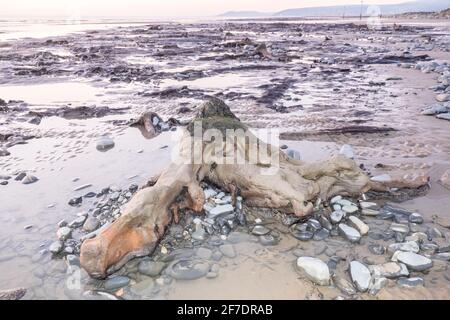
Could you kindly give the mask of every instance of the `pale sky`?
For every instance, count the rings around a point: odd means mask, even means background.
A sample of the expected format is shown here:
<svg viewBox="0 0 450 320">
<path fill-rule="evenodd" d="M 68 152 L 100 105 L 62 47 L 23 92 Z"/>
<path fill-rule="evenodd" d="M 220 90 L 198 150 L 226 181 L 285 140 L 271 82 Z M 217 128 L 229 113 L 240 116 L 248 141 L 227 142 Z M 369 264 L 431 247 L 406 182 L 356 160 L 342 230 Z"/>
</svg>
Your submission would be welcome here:
<svg viewBox="0 0 450 320">
<path fill-rule="evenodd" d="M 350 4 L 360 4 L 360 0 L 0 0 L 0 16 L 25 17 L 41 17 L 52 16 L 65 17 L 78 14 L 82 17 L 147 17 L 151 18 L 158 17 L 196 17 L 216 15 L 231 10 L 253 10 L 267 12 L 274 12 L 290 8 Z M 407 2 L 409 0 L 364 0 L 364 4 L 383 4 Z"/>
</svg>

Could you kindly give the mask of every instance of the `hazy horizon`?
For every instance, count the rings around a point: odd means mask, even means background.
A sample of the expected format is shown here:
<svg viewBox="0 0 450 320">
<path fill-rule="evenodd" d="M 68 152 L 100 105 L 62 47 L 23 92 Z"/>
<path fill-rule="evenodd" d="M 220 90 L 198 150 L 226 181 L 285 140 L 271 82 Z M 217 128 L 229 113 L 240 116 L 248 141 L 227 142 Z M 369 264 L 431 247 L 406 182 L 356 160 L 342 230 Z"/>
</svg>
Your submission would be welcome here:
<svg viewBox="0 0 450 320">
<path fill-rule="evenodd" d="M 0 5 L 0 17 L 11 18 L 35 18 L 39 17 L 68 18 L 72 19 L 76 17 L 80 19 L 93 17 L 112 18 L 130 17 L 143 18 L 172 17 L 202 17 L 215 16 L 228 11 L 246 11 L 277 12 L 285 9 L 318 6 L 341 5 L 351 5 L 360 4 L 361 0 L 306 0 L 302 1 L 294 0 L 286 0 L 282 1 L 268 0 L 263 2 L 256 0 L 231 0 L 227 1 L 201 0 L 130 0 L 126 1 L 118 0 L 39 0 L 18 0 Z M 404 0 L 364 0 L 364 4 L 396 4 L 413 1 Z"/>
</svg>

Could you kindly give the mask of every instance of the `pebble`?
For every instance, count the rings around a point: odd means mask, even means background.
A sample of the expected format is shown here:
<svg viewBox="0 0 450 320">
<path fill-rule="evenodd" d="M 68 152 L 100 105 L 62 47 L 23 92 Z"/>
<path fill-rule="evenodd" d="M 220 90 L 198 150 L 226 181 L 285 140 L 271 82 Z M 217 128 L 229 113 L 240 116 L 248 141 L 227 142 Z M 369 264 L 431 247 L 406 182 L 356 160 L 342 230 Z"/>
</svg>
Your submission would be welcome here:
<svg viewBox="0 0 450 320">
<path fill-rule="evenodd" d="M 345 205 L 342 207 L 342 211 L 343 211 L 347 213 L 352 214 L 358 211 L 358 207 L 354 205 Z"/>
<path fill-rule="evenodd" d="M 379 244 L 372 244 L 368 246 L 369 251 L 373 254 L 378 255 L 382 255 L 384 254 L 386 250 L 385 247 Z"/>
<path fill-rule="evenodd" d="M 309 231 L 302 231 L 296 230 L 292 233 L 295 238 L 302 241 L 307 241 L 312 239 L 314 235 L 315 234 Z"/>
<path fill-rule="evenodd" d="M 86 216 L 82 216 L 84 215 L 80 216 L 68 224 L 69 227 L 72 228 L 76 228 L 81 227 L 84 223 L 86 219 Z"/>
<path fill-rule="evenodd" d="M 161 274 L 162 270 L 167 266 L 164 262 L 147 260 L 144 260 L 139 263 L 138 268 L 139 273 L 143 274 L 148 276 L 155 277 Z"/>
<path fill-rule="evenodd" d="M 70 199 L 68 203 L 69 205 L 73 206 L 77 206 L 81 204 L 82 202 L 82 197 L 75 197 L 71 199 Z"/>
<path fill-rule="evenodd" d="M 63 247 L 63 242 L 61 241 L 54 241 L 49 247 L 49 251 L 54 254 L 57 254 L 62 251 Z"/>
<path fill-rule="evenodd" d="M 383 183 L 384 182 L 390 182 L 392 179 L 390 175 L 386 174 L 382 174 L 382 175 L 375 176 L 370 179 L 371 181 Z"/>
<path fill-rule="evenodd" d="M 416 232 L 412 234 L 411 235 L 406 237 L 405 240 L 408 241 L 422 242 L 427 240 L 428 238 L 428 237 L 425 233 L 421 232 Z"/>
<path fill-rule="evenodd" d="M 313 240 L 317 241 L 321 241 L 324 240 L 330 236 L 330 231 L 324 228 L 322 228 L 314 234 L 313 239 Z"/>
<path fill-rule="evenodd" d="M 390 227 L 391 230 L 397 232 L 405 234 L 409 233 L 409 227 L 406 225 L 396 223 L 392 223 Z"/>
<path fill-rule="evenodd" d="M 323 227 L 324 228 L 330 231 L 331 231 L 333 226 L 332 225 L 330 222 L 325 216 L 321 215 L 319 218 L 319 221 L 320 223 Z"/>
<path fill-rule="evenodd" d="M 450 101 L 450 94 L 445 94 L 445 93 L 443 94 L 439 94 L 436 96 L 436 100 L 440 102 L 445 102 Z"/>
<path fill-rule="evenodd" d="M 400 243 L 396 243 L 389 245 L 387 249 L 388 253 L 393 254 L 397 251 L 401 251 L 418 253 L 420 249 L 418 244 L 414 241 L 408 241 L 406 242 Z"/>
<path fill-rule="evenodd" d="M 348 219 L 348 224 L 358 230 L 361 235 L 363 236 L 369 233 L 369 226 L 355 216 L 350 216 Z"/>
<path fill-rule="evenodd" d="M 297 267 L 300 271 L 306 275 L 308 279 L 319 285 L 325 286 L 330 284 L 330 272 L 327 264 L 321 260 L 316 258 L 310 257 L 299 257 L 297 260 Z"/>
<path fill-rule="evenodd" d="M 351 296 L 356 294 L 357 293 L 355 288 L 351 282 L 342 277 L 335 275 L 333 277 L 333 282 L 338 289 L 345 294 Z"/>
<path fill-rule="evenodd" d="M 362 209 L 361 213 L 362 215 L 374 217 L 379 215 L 379 211 L 378 210 L 374 210 L 366 208 Z"/>
<path fill-rule="evenodd" d="M 345 215 L 345 212 L 341 210 L 337 211 L 333 211 L 330 215 L 330 219 L 333 224 L 338 224 L 342 219 Z"/>
<path fill-rule="evenodd" d="M 15 178 L 16 181 L 20 181 L 28 174 L 25 172 L 21 172 L 17 174 Z"/>
<path fill-rule="evenodd" d="M 70 238 L 72 231 L 73 230 L 67 227 L 61 227 L 63 228 L 59 228 L 57 232 L 57 236 L 59 240 L 63 240 L 63 241 L 69 238 Z"/>
<path fill-rule="evenodd" d="M 28 174 L 21 180 L 22 184 L 31 184 L 38 181 L 39 179 L 36 177 L 32 175 Z"/>
<path fill-rule="evenodd" d="M 0 147 L 0 156 L 9 156 L 10 154 L 10 153 L 6 148 L 2 147 Z"/>
<path fill-rule="evenodd" d="M 83 225 L 83 230 L 86 232 L 92 232 L 96 230 L 100 225 L 100 221 L 95 217 L 90 216 L 90 217 L 87 218 Z"/>
<path fill-rule="evenodd" d="M 342 196 L 339 195 L 334 197 L 330 200 L 331 205 L 332 204 L 338 203 L 336 202 L 342 199 Z"/>
<path fill-rule="evenodd" d="M 371 275 L 369 270 L 366 266 L 361 263 L 357 261 L 352 261 L 350 264 L 350 274 L 353 282 L 358 290 L 358 291 L 365 292 L 368 290 L 370 283 L 371 279 Z"/>
<path fill-rule="evenodd" d="M 433 261 L 425 257 L 412 252 L 397 251 L 394 255 L 392 259 L 395 259 L 403 263 L 409 268 L 415 271 L 423 271 L 429 269 L 433 266 Z"/>
<path fill-rule="evenodd" d="M 423 219 L 422 215 L 421 215 L 417 213 L 412 213 L 409 217 L 409 222 L 413 223 L 422 224 L 424 220 Z"/>
<path fill-rule="evenodd" d="M 373 279 L 372 277 L 369 287 L 369 294 L 374 295 L 375 295 L 386 285 L 388 281 L 387 278 L 381 277 L 374 277 Z"/>
<path fill-rule="evenodd" d="M 231 213 L 234 211 L 234 207 L 230 204 L 227 204 L 223 205 L 219 205 L 215 207 L 212 208 L 208 213 L 208 217 L 211 218 L 215 218 L 221 215 L 223 215 Z"/>
<path fill-rule="evenodd" d="M 205 200 L 207 200 L 212 197 L 218 194 L 217 193 L 214 189 L 208 188 L 210 189 L 204 189 L 204 192 Z"/>
<path fill-rule="evenodd" d="M 267 246 L 273 246 L 278 244 L 280 240 L 279 238 L 275 237 L 272 235 L 271 234 L 267 234 L 259 237 L 259 241 L 262 245 Z"/>
<path fill-rule="evenodd" d="M 210 269 L 210 265 L 205 262 L 199 262 L 191 260 L 176 260 L 167 266 L 168 275 L 177 280 L 192 280 L 200 278 L 206 276 Z"/>
<path fill-rule="evenodd" d="M 301 156 L 300 152 L 294 149 L 290 149 L 286 150 L 286 155 L 287 153 L 288 157 L 294 160 L 298 160 L 299 161 L 301 160 Z"/>
<path fill-rule="evenodd" d="M 130 278 L 129 278 L 125 276 L 115 276 L 111 278 L 110 278 L 105 281 L 104 286 L 106 290 L 113 290 L 121 288 L 128 285 L 130 282 Z"/>
<path fill-rule="evenodd" d="M 221 253 L 225 256 L 229 258 L 233 258 L 236 257 L 236 253 L 234 248 L 233 245 L 229 244 L 224 244 L 220 246 L 219 245 L 219 249 Z"/>
<path fill-rule="evenodd" d="M 343 236 L 348 240 L 353 243 L 358 242 L 360 241 L 361 237 L 360 233 L 355 229 L 345 224 L 341 223 L 338 227 L 339 234 Z"/>
<path fill-rule="evenodd" d="M 260 236 L 262 235 L 266 235 L 266 234 L 270 233 L 270 230 L 264 226 L 258 225 L 252 229 L 252 234 Z"/>
<path fill-rule="evenodd" d="M 404 264 L 395 262 L 387 262 L 387 263 L 376 265 L 370 265 L 368 268 L 374 277 L 384 277 L 390 279 L 392 279 L 400 277 L 405 277 L 409 276 L 409 272 L 407 268 Z"/>
<path fill-rule="evenodd" d="M 377 203 L 372 202 L 360 201 L 360 205 L 362 209 L 378 208 L 376 207 L 378 207 Z"/>
<path fill-rule="evenodd" d="M 101 137 L 97 142 L 96 149 L 102 152 L 103 152 L 107 151 L 113 148 L 115 144 L 113 140 L 114 139 L 112 139 L 108 137 Z"/>
<path fill-rule="evenodd" d="M 198 247 L 196 254 L 199 258 L 207 260 L 211 258 L 213 253 L 212 250 L 208 249 L 209 248 L 200 247 L 199 249 Z"/>
<path fill-rule="evenodd" d="M 350 145 L 346 144 L 342 146 L 339 152 L 339 154 L 343 155 L 348 158 L 350 159 L 354 159 L 355 156 L 353 148 Z"/>
<path fill-rule="evenodd" d="M 0 181 L 0 185 L 7 185 L 10 183 L 6 180 L 2 180 L 4 181 Z"/>
<path fill-rule="evenodd" d="M 135 294 L 141 296 L 148 297 L 152 295 L 153 293 L 154 288 L 155 284 L 154 280 L 152 278 L 148 278 L 144 280 L 135 284 L 130 287 L 130 291 Z"/>
<path fill-rule="evenodd" d="M 413 277 L 411 278 L 401 278 L 397 280 L 397 285 L 399 285 L 401 287 L 411 288 L 415 287 L 422 286 L 424 285 L 424 281 L 422 278 L 418 277 Z"/>
</svg>

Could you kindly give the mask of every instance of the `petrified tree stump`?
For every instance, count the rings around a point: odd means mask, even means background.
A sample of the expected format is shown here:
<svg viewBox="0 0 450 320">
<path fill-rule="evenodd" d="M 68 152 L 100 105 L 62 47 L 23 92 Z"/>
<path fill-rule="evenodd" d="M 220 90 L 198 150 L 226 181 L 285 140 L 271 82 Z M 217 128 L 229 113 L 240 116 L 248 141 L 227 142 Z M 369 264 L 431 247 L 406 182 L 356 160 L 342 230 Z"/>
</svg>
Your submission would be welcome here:
<svg viewBox="0 0 450 320">
<path fill-rule="evenodd" d="M 95 238 L 87 240 L 81 246 L 81 264 L 92 277 L 103 277 L 119 268 L 132 258 L 151 254 L 173 220 L 178 221 L 178 209 L 187 207 L 201 215 L 205 200 L 203 191 L 199 184 L 203 180 L 207 180 L 234 194 L 238 189 L 247 206 L 274 208 L 300 216 L 306 216 L 312 212 L 314 203 L 318 198 L 326 200 L 335 195 L 357 195 L 370 189 L 369 179 L 354 161 L 339 155 L 323 162 L 309 163 L 289 159 L 276 145 L 266 144 L 257 138 L 242 124 L 222 101 L 214 98 L 204 104 L 197 118 L 186 127 L 180 128 L 181 136 L 178 146 L 178 156 L 159 177 L 154 185 L 140 190 L 130 201 L 123 210 L 123 215 Z M 224 144 L 223 138 L 216 138 L 230 129 L 239 130 L 246 135 L 246 139 L 237 139 L 233 142 Z M 255 151 L 266 151 L 271 161 L 263 161 L 258 156 L 255 162 L 248 161 Z M 244 160 L 245 163 L 237 162 L 219 161 L 223 157 L 231 154 Z M 196 127 L 200 123 L 200 136 L 209 138 L 198 140 Z M 209 134 L 209 130 L 213 130 L 217 135 Z M 225 134 L 225 141 L 229 137 Z"/>
</svg>

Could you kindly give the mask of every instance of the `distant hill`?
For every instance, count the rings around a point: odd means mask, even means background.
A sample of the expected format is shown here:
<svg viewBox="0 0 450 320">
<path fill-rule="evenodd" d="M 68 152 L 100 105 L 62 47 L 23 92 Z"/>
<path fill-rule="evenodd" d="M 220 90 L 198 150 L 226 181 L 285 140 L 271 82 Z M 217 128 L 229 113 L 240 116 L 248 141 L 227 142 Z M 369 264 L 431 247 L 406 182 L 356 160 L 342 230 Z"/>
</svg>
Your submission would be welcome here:
<svg viewBox="0 0 450 320">
<path fill-rule="evenodd" d="M 363 15 L 367 15 L 369 5 L 340 5 L 338 6 L 312 7 L 287 9 L 276 13 L 265 13 L 254 11 L 229 11 L 219 16 L 226 17 L 306 17 L 335 16 L 359 16 L 362 8 Z M 420 1 L 403 2 L 403 3 L 387 5 L 379 5 L 380 13 L 384 15 L 400 14 L 410 12 L 434 12 L 443 10 L 449 8 L 450 4 L 450 0 L 418 0 Z"/>
<path fill-rule="evenodd" d="M 269 13 L 254 11 L 228 11 L 218 16 L 225 17 L 264 17 L 271 16 L 275 15 L 273 13 Z"/>
</svg>

